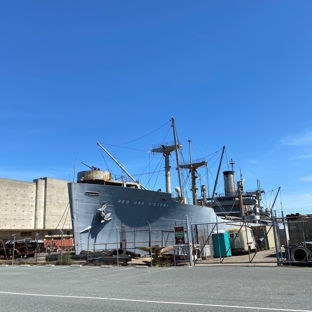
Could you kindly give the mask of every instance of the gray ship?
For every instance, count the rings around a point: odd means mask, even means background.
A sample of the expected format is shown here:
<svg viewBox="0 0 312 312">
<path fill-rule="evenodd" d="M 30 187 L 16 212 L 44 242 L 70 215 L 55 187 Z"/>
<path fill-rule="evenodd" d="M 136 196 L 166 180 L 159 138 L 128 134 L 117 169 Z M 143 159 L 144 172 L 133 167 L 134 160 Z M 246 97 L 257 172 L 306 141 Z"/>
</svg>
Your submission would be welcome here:
<svg viewBox="0 0 312 312">
<path fill-rule="evenodd" d="M 70 207 L 76 255 L 87 251 L 110 250 L 114 249 L 141 250 L 149 246 L 167 246 L 176 243 L 174 231 L 175 227 L 183 227 L 187 236 L 190 226 L 194 224 L 204 223 L 209 224 L 206 231 L 211 232 L 214 222 L 219 221 L 218 230 L 223 230 L 228 226 L 217 216 L 212 208 L 205 204 L 203 200 L 198 200 L 196 196 L 195 173 L 198 167 L 205 164 L 205 162 L 194 163 L 179 165 L 177 150 L 182 146 L 176 142 L 176 136 L 173 117 L 172 124 L 174 140 L 174 145 L 168 146 L 163 145 L 151 151 L 158 153 L 162 153 L 165 159 L 166 192 L 149 190 L 136 181 L 98 141 L 98 146 L 104 150 L 129 177 L 129 181 L 113 179 L 111 173 L 91 166 L 90 170 L 78 172 L 77 183 L 69 183 L 69 189 Z M 193 183 L 192 187 L 193 199 L 192 205 L 188 203 L 182 193 L 181 177 L 179 180 L 180 186 L 175 188 L 177 192 L 176 198 L 171 194 L 169 157 L 171 152 L 176 152 L 177 171 L 180 178 L 180 168 L 189 168 L 191 173 Z"/>
</svg>

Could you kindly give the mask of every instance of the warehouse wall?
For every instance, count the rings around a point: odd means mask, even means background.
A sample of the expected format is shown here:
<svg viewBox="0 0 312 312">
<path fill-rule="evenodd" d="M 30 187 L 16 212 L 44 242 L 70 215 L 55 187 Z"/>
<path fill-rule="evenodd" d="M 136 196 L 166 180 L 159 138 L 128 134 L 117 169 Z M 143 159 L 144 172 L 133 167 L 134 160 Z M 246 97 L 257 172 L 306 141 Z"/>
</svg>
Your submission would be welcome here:
<svg viewBox="0 0 312 312">
<path fill-rule="evenodd" d="M 71 231 L 71 221 L 69 209 L 68 189 L 67 188 L 68 181 L 50 178 L 43 178 L 37 179 L 32 182 L 27 182 L 15 180 L 0 178 L 0 239 L 12 239 L 12 234 L 16 234 L 16 239 L 24 238 L 30 234 L 30 238 L 34 238 L 35 233 L 40 233 L 41 238 L 46 234 L 50 234 L 60 229 L 67 231 Z"/>
<path fill-rule="evenodd" d="M 17 229 L 26 230 L 34 228 L 35 212 L 35 201 L 36 187 L 34 183 L 5 179 L 0 178 L 0 230 L 13 230 Z"/>
</svg>

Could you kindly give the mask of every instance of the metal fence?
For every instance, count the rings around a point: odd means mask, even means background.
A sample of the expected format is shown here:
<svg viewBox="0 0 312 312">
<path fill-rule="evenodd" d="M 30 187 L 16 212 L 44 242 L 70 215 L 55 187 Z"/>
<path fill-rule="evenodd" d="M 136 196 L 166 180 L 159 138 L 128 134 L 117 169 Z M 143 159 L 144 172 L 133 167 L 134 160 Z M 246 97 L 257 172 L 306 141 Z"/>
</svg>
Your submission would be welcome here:
<svg viewBox="0 0 312 312">
<path fill-rule="evenodd" d="M 282 218 L 287 227 L 287 240 L 285 246 L 285 251 L 282 257 L 282 261 L 284 264 L 295 265 L 312 265 L 312 215 L 291 214 Z"/>
<path fill-rule="evenodd" d="M 125 249 L 133 251 L 145 250 L 152 246 L 168 246 L 174 244 L 174 227 L 172 231 L 164 230 L 157 230 L 149 229 L 143 228 L 145 229 L 135 229 L 127 230 L 121 229 L 118 233 L 118 239 L 114 242 L 110 243 L 102 242 L 97 243 L 90 246 L 93 252 L 103 250 L 116 249 Z"/>
<path fill-rule="evenodd" d="M 225 223 L 226 225 L 226 231 L 218 231 L 220 224 L 216 223 L 204 224 L 192 224 L 192 232 L 193 246 L 195 246 L 196 259 L 194 264 L 204 262 L 202 261 L 216 260 L 220 263 L 225 263 L 234 262 L 238 263 L 243 262 L 275 262 L 274 257 L 264 257 L 263 251 L 271 251 L 275 246 L 275 238 L 278 242 L 278 237 L 274 235 L 275 228 L 273 221 L 268 221 L 263 224 L 258 224 L 245 221 L 237 222 L 229 221 Z M 275 249 L 271 252 L 274 253 Z"/>
<path fill-rule="evenodd" d="M 176 255 L 181 256 L 192 265 L 196 265 L 204 263 L 247 263 L 270 263 L 278 265 L 303 265 L 312 264 L 312 216 L 295 214 L 277 218 L 274 214 L 269 219 L 256 222 L 224 220 L 223 222 L 199 223 L 192 223 L 187 220 L 178 224 L 184 228 L 184 239 L 183 244 L 177 243 L 174 224 L 171 230 L 163 230 L 150 228 L 140 229 L 134 229 L 130 231 L 120 229 L 115 243 L 108 243 L 102 242 L 90 246 L 90 251 L 95 252 L 101 250 L 117 249 L 128 250 L 134 253 L 147 254 L 154 257 L 171 256 L 175 259 Z"/>
<path fill-rule="evenodd" d="M 207 255 L 214 258 L 218 257 L 220 263 L 238 262 L 276 263 L 276 265 L 312 265 L 312 215 L 291 214 L 286 216 L 278 217 L 271 211 L 271 220 L 260 220 L 256 223 L 252 222 L 243 221 L 239 223 L 227 222 L 228 244 L 224 242 L 226 235 L 222 232 L 218 234 L 218 223 L 210 224 L 212 226 L 210 231 L 208 231 L 208 224 L 192 224 L 192 237 L 194 245 L 198 244 L 199 248 L 197 252 L 199 260 L 205 259 Z M 221 236 L 222 239 L 213 240 L 214 235 Z M 236 255 L 235 260 L 228 258 Z M 252 232 L 252 236 L 247 234 Z M 254 242 L 256 247 L 254 248 Z"/>
</svg>

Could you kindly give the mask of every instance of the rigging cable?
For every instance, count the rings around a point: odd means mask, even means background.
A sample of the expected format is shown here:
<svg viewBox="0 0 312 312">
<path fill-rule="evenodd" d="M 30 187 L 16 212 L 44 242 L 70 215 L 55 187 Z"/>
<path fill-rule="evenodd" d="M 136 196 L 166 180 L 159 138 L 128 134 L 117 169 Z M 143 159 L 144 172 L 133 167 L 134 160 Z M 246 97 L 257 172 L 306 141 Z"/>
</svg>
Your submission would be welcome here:
<svg viewBox="0 0 312 312">
<path fill-rule="evenodd" d="M 146 153 L 146 150 L 122 146 L 120 145 L 124 145 L 141 139 L 153 133 L 167 125 L 170 121 L 166 122 L 166 123 L 152 131 L 136 139 L 126 142 L 119 144 L 109 144 L 105 143 L 105 145 L 122 148 L 131 150 L 138 151 Z M 154 158 L 153 159 L 149 161 L 149 162 L 143 171 L 139 176 L 138 174 L 138 180 L 143 175 L 150 166 L 150 165 Z M 109 167 L 103 154 L 103 152 L 101 149 L 101 154 L 104 161 L 109 171 Z M 167 137 L 170 129 L 170 127 L 169 126 L 167 133 L 165 134 L 165 138 Z M 155 169 L 154 173 L 159 171 L 157 171 Z M 150 181 L 152 177 L 150 177 L 149 180 Z"/>
<path fill-rule="evenodd" d="M 154 130 L 136 139 L 134 139 L 130 141 L 115 145 L 111 145 L 113 146 L 117 146 L 124 145 L 131 143 L 135 141 L 137 141 L 157 131 L 161 128 L 168 124 L 170 121 L 171 123 L 171 120 L 167 122 L 161 126 Z"/>
<path fill-rule="evenodd" d="M 64 221 L 62 229 L 64 229 L 66 221 L 67 221 L 68 215 L 70 210 L 69 207 L 68 207 L 66 215 Z"/>
<path fill-rule="evenodd" d="M 58 230 L 58 226 L 59 226 L 67 210 L 67 214 L 69 210 L 69 202 L 68 202 L 66 207 L 60 220 L 55 229 L 56 230 Z"/>
<path fill-rule="evenodd" d="M 156 184 L 158 180 L 160 170 L 158 170 L 158 173 L 155 180 L 153 189 L 157 188 L 156 187 Z M 161 158 L 158 164 L 159 168 L 163 163 L 163 158 Z M 149 180 L 148 182 L 150 182 Z"/>
<path fill-rule="evenodd" d="M 145 172 L 148 166 L 149 167 L 150 167 L 151 161 L 150 161 L 143 171 L 139 177 L 139 179 L 141 175 L 145 174 Z M 165 139 L 168 135 L 170 128 L 168 128 L 167 132 L 164 137 L 163 141 L 163 143 Z M 150 154 L 151 151 L 146 152 L 149 154 Z M 154 156 L 152 160 L 156 158 Z M 163 124 L 162 128 L 164 126 Z M 157 170 L 153 171 L 156 172 L 156 171 Z M 149 180 L 150 182 L 150 179 Z"/>
<path fill-rule="evenodd" d="M 98 147 L 100 150 L 101 155 L 104 161 L 109 172 L 111 172 L 109 168 L 108 164 L 103 154 L 103 150 L 101 149 L 99 148 L 101 147 Z"/>
</svg>

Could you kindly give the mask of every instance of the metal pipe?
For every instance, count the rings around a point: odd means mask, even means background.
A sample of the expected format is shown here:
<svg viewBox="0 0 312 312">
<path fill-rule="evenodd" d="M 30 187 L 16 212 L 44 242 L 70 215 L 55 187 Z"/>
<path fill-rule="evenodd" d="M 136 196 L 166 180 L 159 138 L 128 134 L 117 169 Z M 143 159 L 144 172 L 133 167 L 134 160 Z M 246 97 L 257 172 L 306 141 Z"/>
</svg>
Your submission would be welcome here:
<svg viewBox="0 0 312 312">
<path fill-rule="evenodd" d="M 118 246 L 119 248 L 118 244 L 119 246 L 118 233 L 118 228 L 116 224 L 115 223 L 116 231 L 116 235 L 117 249 L 117 265 L 119 268 L 119 249 Z"/>
<path fill-rule="evenodd" d="M 286 242 L 287 254 L 288 260 L 291 260 L 290 259 L 289 245 L 288 234 L 286 230 L 286 226 L 285 219 L 283 211 L 281 211 L 282 216 L 282 220 L 284 229 L 285 241 Z M 286 253 L 284 257 L 285 259 L 286 257 Z M 290 261 L 289 261 L 289 265 L 290 263 Z"/>
<path fill-rule="evenodd" d="M 188 215 L 185 215 L 186 219 L 186 227 L 187 231 L 188 243 L 188 249 L 189 259 L 189 263 L 192 268 L 193 265 L 192 252 L 192 248 L 190 240 L 190 235 L 189 226 Z"/>
<path fill-rule="evenodd" d="M 249 262 L 251 262 L 250 255 L 250 246 L 248 236 L 247 225 L 245 221 L 244 220 L 245 230 L 247 241 L 248 248 Z"/>
<path fill-rule="evenodd" d="M 61 238 L 61 264 L 62 262 L 62 258 L 63 244 L 63 232 L 60 228 Z"/>
<path fill-rule="evenodd" d="M 275 248 L 276 253 L 277 265 L 280 266 L 279 251 L 278 252 L 277 239 L 276 230 L 274 217 L 272 208 L 271 211 L 271 216 L 273 231 L 274 236 Z"/>
<path fill-rule="evenodd" d="M 279 225 L 277 221 L 276 222 L 277 218 L 276 210 L 274 211 L 275 215 L 275 219 L 278 229 L 277 236 L 279 244 L 279 258 L 282 258 L 281 241 L 281 237 L 279 229 Z"/>
<path fill-rule="evenodd" d="M 150 255 L 151 260 L 150 264 L 151 262 L 150 266 L 153 267 L 152 258 L 152 250 L 151 235 L 151 225 L 149 221 L 147 221 L 149 228 L 149 239 Z"/>
<path fill-rule="evenodd" d="M 221 258 L 221 249 L 219 237 L 218 221 L 218 217 L 216 213 L 216 217 L 217 231 L 218 246 L 219 250 L 219 258 L 221 264 L 223 261 Z"/>
<path fill-rule="evenodd" d="M 278 190 L 274 199 L 273 203 L 271 207 L 272 210 L 274 206 L 276 201 L 281 187 L 278 187 Z"/>
<path fill-rule="evenodd" d="M 14 258 L 15 244 L 15 238 L 16 234 L 12 234 L 13 238 L 13 247 L 12 262 L 12 266 L 14 263 Z"/>
<path fill-rule="evenodd" d="M 38 263 L 38 241 L 39 233 L 36 233 L 35 237 L 36 239 L 36 266 Z"/>
<path fill-rule="evenodd" d="M 88 241 L 87 246 L 88 244 L 87 249 L 87 262 L 89 262 L 89 249 L 90 249 L 89 245 L 90 231 L 91 227 L 89 227 L 88 230 Z"/>
</svg>

